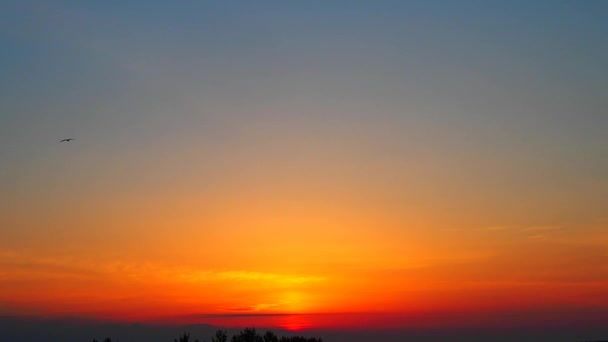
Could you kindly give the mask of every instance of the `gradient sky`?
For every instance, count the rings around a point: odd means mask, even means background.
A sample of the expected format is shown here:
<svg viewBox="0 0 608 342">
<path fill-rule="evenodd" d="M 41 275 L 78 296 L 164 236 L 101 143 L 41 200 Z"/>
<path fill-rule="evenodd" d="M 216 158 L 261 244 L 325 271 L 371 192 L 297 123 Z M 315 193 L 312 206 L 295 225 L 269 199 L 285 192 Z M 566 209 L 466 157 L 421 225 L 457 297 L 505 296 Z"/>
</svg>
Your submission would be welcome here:
<svg viewBox="0 0 608 342">
<path fill-rule="evenodd" d="M 398 315 L 437 312 L 477 315 L 516 312 L 557 312 L 573 319 L 580 310 L 608 310 L 608 1 L 184 1 L 180 3 L 148 1 L 1 1 L 0 16 L 0 315 L 82 316 L 126 320 L 156 320 L 165 317 L 220 317 L 231 314 L 302 313 L 394 313 L 393 319 L 376 319 L 377 326 L 414 324 Z M 74 142 L 58 143 L 69 136 Z"/>
</svg>

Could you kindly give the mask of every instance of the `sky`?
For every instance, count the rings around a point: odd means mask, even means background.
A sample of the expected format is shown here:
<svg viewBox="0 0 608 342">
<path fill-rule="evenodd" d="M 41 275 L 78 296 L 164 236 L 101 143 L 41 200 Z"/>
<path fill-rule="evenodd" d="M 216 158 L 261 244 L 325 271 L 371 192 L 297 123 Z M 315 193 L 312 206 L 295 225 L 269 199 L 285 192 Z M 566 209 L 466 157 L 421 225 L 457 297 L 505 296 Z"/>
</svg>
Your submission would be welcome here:
<svg viewBox="0 0 608 342">
<path fill-rule="evenodd" d="M 607 1 L 185 1 L 177 3 L 154 1 L 8 1 L 0 3 L 0 317 L 95 318 L 117 322 L 174 322 L 225 325 L 250 323 L 225 317 L 308 317 L 303 323 L 263 322 L 283 328 L 382 329 L 478 325 L 489 327 L 552 322 L 569 328 L 585 317 L 608 317 L 608 85 Z"/>
</svg>

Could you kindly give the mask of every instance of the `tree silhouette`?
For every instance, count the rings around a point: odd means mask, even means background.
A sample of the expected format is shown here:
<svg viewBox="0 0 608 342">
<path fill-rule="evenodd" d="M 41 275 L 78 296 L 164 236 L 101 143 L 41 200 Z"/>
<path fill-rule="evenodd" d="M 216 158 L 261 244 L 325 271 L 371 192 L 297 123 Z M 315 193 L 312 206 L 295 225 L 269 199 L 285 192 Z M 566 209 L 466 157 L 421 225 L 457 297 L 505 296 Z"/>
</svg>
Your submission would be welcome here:
<svg viewBox="0 0 608 342">
<path fill-rule="evenodd" d="M 211 342 L 227 342 L 228 340 L 227 332 L 222 330 L 217 330 L 214 337 L 211 338 Z"/>
<path fill-rule="evenodd" d="M 264 342 L 279 342 L 279 338 L 272 332 L 271 331 L 267 331 L 263 336 L 263 338 Z"/>
<path fill-rule="evenodd" d="M 308 338 L 300 336 L 294 336 L 290 337 L 280 337 L 282 338 L 278 341 L 281 342 L 322 342 L 322 339 L 312 338 Z"/>
<path fill-rule="evenodd" d="M 263 337 L 256 333 L 256 332 L 255 328 L 246 328 L 238 334 L 232 337 L 231 342 L 264 342 Z"/>
<path fill-rule="evenodd" d="M 323 342 L 323 340 L 319 338 L 309 338 L 301 336 L 294 336 L 286 337 L 284 336 L 280 338 L 274 333 L 268 330 L 263 336 L 256 332 L 256 328 L 246 328 L 237 334 L 232 336 L 229 342 Z M 211 342 L 228 342 L 228 335 L 226 331 L 222 330 L 217 330 L 214 336 L 211 338 Z M 190 342 L 190 334 L 185 332 L 182 336 L 181 334 L 178 339 L 174 339 L 174 342 Z M 110 338 L 105 338 L 102 342 L 112 342 Z M 98 339 L 93 339 L 92 342 L 98 342 Z M 196 338 L 193 342 L 200 342 Z"/>
<path fill-rule="evenodd" d="M 174 339 L 174 342 L 189 342 L 190 340 L 190 335 L 189 333 L 185 333 L 179 337 L 179 341 L 178 339 Z M 199 342 L 197 338 L 194 342 Z"/>
</svg>

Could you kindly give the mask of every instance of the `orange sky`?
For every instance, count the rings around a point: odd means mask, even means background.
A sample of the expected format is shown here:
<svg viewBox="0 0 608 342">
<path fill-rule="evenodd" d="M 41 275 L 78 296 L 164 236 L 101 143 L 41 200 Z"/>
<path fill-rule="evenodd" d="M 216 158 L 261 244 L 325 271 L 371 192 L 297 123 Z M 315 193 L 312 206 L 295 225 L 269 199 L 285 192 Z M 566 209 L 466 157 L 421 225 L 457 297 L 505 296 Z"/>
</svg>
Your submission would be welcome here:
<svg viewBox="0 0 608 342">
<path fill-rule="evenodd" d="M 5 313 L 65 315 L 82 315 L 112 319 L 147 320 L 197 314 L 229 314 L 371 312 L 450 312 L 477 313 L 564 307 L 604 307 L 608 302 L 603 260 L 608 242 L 604 221 L 576 228 L 585 235 L 571 234 L 556 226 L 520 227 L 481 227 L 468 231 L 440 227 L 412 229 L 412 234 L 387 234 L 391 223 L 373 222 L 358 210 L 356 216 L 364 216 L 343 226 L 332 219 L 278 218 L 255 220 L 247 214 L 213 218 L 218 228 L 216 233 L 196 229 L 197 221 L 184 222 L 178 217 L 168 221 L 190 230 L 188 234 L 176 234 L 160 220 L 147 220 L 146 229 L 158 236 L 132 240 L 116 239 L 116 244 L 94 243 L 90 238 L 73 232 L 69 238 L 80 242 L 76 244 L 66 243 L 59 233 L 55 240 L 48 236 L 35 247 L 18 250 L 5 249 L 0 255 L 2 268 L 0 297 Z M 107 216 L 104 226 L 91 225 L 88 229 L 103 229 L 113 219 Z M 240 216 L 252 224 L 239 228 L 228 228 L 238 226 Z M 367 226 L 383 223 L 384 229 L 362 229 Z M 106 234 L 119 234 L 119 230 L 106 229 Z M 311 229 L 297 228 L 305 224 Z M 94 238 L 103 242 L 104 236 Z"/>
</svg>

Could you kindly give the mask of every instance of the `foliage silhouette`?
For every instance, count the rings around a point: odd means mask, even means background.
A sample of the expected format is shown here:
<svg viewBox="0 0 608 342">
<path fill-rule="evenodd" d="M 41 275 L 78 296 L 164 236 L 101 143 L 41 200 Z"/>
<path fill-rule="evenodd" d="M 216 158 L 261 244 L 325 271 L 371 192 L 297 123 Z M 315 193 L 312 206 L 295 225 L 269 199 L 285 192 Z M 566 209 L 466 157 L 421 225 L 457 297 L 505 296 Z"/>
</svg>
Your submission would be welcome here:
<svg viewBox="0 0 608 342">
<path fill-rule="evenodd" d="M 290 337 L 280 337 L 282 338 L 278 341 L 281 342 L 322 342 L 322 339 L 312 338 L 308 338 L 300 336 L 294 336 Z"/>
<path fill-rule="evenodd" d="M 211 338 L 211 342 L 227 342 L 228 340 L 228 336 L 226 331 L 221 330 L 217 330 L 215 336 Z"/>
<path fill-rule="evenodd" d="M 255 328 L 246 328 L 240 332 L 232 337 L 231 342 L 264 342 L 262 336 L 257 333 L 256 332 Z"/>
<path fill-rule="evenodd" d="M 270 331 L 266 331 L 264 335 L 260 335 L 255 328 L 246 328 L 231 337 L 230 342 L 323 342 L 322 338 L 317 338 L 298 336 L 293 336 L 287 337 L 283 336 L 279 338 L 276 334 Z M 228 342 L 228 335 L 226 331 L 222 330 L 217 330 L 215 334 L 211 339 L 211 342 Z M 191 342 L 189 333 L 184 333 L 172 342 Z M 110 338 L 105 338 L 102 342 L 112 342 Z M 92 342 L 98 342 L 98 339 L 93 339 Z M 193 342 L 200 342 L 196 338 Z"/>
<path fill-rule="evenodd" d="M 174 339 L 174 342 L 189 342 L 190 340 L 190 335 L 189 333 L 185 333 L 179 337 L 179 341 L 178 339 Z M 197 338 L 194 342 L 199 342 Z"/>
<path fill-rule="evenodd" d="M 279 342 L 279 338 L 272 332 L 271 331 L 267 331 L 263 336 L 263 338 L 264 342 Z"/>
</svg>

